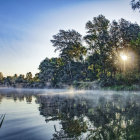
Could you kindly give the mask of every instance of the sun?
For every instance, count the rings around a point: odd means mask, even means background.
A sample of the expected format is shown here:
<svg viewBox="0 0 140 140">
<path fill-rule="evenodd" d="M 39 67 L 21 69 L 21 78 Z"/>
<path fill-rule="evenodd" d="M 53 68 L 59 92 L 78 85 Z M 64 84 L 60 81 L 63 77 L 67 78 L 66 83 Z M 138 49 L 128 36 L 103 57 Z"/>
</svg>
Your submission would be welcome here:
<svg viewBox="0 0 140 140">
<path fill-rule="evenodd" d="M 122 60 L 125 61 L 129 58 L 124 54 L 122 54 L 120 55 Z"/>
</svg>

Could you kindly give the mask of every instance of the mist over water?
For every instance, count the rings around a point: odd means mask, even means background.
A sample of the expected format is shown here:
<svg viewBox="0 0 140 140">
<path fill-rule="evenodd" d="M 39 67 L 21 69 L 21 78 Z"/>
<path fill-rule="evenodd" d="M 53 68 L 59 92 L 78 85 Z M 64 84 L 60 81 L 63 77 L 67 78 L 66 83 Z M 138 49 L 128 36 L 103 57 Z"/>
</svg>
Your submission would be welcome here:
<svg viewBox="0 0 140 140">
<path fill-rule="evenodd" d="M 124 91 L 118 92 L 113 91 L 87 90 L 76 90 L 72 89 L 68 90 L 64 89 L 28 89 L 0 88 L 0 115 L 6 114 L 5 118 L 0 129 L 0 139 L 5 140 L 48 140 L 53 139 L 53 140 L 70 138 L 71 139 L 110 139 L 136 139 L 136 140 L 140 138 L 140 99 L 140 92 L 128 92 Z"/>
</svg>

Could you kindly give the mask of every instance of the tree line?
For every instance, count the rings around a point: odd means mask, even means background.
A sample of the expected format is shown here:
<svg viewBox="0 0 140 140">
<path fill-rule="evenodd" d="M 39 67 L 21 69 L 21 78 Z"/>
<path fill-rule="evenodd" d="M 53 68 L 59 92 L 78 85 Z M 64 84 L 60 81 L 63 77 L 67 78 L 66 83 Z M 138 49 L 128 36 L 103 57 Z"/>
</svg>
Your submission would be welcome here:
<svg viewBox="0 0 140 140">
<path fill-rule="evenodd" d="M 40 87 L 38 88 L 47 87 L 60 87 L 63 85 L 75 85 L 79 82 L 91 82 L 96 81 L 102 86 L 125 85 L 139 84 L 140 80 L 140 33 L 140 26 L 136 23 L 132 23 L 124 19 L 121 19 L 118 21 L 115 20 L 111 22 L 103 15 L 99 15 L 86 23 L 85 27 L 86 29 L 86 34 L 87 35 L 83 36 L 74 29 L 68 30 L 60 30 L 57 34 L 53 36 L 51 42 L 55 49 L 55 51 L 59 51 L 59 57 L 55 58 L 46 58 L 40 63 L 39 68 L 39 72 L 33 77 L 31 72 L 27 72 L 26 76 L 22 75 L 16 76 L 18 75 L 3 77 L 3 73 L 0 73 L 0 84 L 3 85 L 18 87 L 16 86 L 29 87 Z M 140 8 L 140 1 L 132 0 L 132 7 L 134 10 Z M 127 61 L 122 59 L 122 56 L 127 57 Z"/>
<path fill-rule="evenodd" d="M 71 84 L 78 81 L 81 82 L 90 82 L 96 80 L 100 82 L 102 86 L 106 86 L 126 84 L 130 85 L 139 82 L 140 63 L 139 59 L 140 55 L 140 27 L 137 23 L 132 23 L 124 19 L 120 19 L 117 23 L 117 21 L 110 22 L 104 15 L 99 15 L 98 17 L 94 17 L 92 21 L 88 21 L 86 24 L 86 31 L 87 31 L 85 36 L 80 35 L 76 30 L 60 30 L 58 34 L 54 35 L 51 41 L 54 47 L 55 47 L 55 51 L 59 51 L 59 58 L 50 58 L 52 59 L 47 58 L 41 62 L 39 68 L 40 72 L 39 75 L 41 78 L 40 80 L 43 82 L 49 82 L 55 86 L 60 83 L 64 84 Z M 121 55 L 125 55 L 128 59 L 125 63 L 125 71 L 124 68 L 124 60 L 121 59 Z"/>
</svg>

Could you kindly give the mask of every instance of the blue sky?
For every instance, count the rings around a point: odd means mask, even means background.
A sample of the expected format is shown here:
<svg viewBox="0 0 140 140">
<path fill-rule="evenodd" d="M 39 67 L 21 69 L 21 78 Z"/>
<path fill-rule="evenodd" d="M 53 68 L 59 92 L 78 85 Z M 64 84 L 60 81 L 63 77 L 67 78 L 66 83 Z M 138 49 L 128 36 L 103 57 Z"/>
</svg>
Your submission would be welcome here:
<svg viewBox="0 0 140 140">
<path fill-rule="evenodd" d="M 124 18 L 132 22 L 136 22 L 140 25 L 140 18 L 139 20 L 140 13 L 132 11 L 130 4 L 130 0 L 0 0 L 0 71 L 5 75 L 13 75 L 14 73 L 21 74 L 19 73 L 25 74 L 30 71 L 34 74 L 38 71 L 38 67 L 40 62 L 46 57 L 57 57 L 59 53 L 54 53 L 54 49 L 51 44 L 50 39 L 52 39 L 52 35 L 57 34 L 60 29 L 75 29 L 83 35 L 85 34 L 85 24 L 88 20 L 92 20 L 92 18 L 101 14 L 105 15 L 109 20 Z"/>
</svg>

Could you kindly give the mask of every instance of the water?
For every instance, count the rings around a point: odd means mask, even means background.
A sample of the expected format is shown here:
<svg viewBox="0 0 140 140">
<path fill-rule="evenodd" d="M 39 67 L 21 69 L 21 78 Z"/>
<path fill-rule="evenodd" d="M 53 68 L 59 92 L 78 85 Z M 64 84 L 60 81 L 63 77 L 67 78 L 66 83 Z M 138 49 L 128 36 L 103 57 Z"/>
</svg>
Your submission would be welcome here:
<svg viewBox="0 0 140 140">
<path fill-rule="evenodd" d="M 6 114 L 4 120 L 0 129 L 0 140 L 61 140 L 65 140 L 69 138 L 71 140 L 79 139 L 84 140 L 126 140 L 140 140 L 140 92 L 124 92 L 102 91 L 86 91 L 64 90 L 37 90 L 5 89 L 0 89 L 0 115 Z"/>
</svg>

